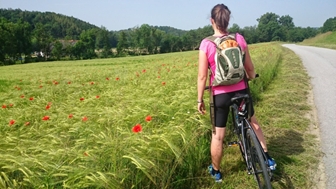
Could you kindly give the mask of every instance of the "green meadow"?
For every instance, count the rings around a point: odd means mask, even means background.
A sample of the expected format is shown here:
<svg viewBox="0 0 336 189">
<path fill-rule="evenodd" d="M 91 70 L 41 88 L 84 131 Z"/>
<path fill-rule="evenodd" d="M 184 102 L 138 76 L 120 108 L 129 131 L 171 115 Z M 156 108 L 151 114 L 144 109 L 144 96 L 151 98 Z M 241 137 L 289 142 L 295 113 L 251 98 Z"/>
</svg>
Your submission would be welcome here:
<svg viewBox="0 0 336 189">
<path fill-rule="evenodd" d="M 247 175 L 246 169 L 238 148 L 225 147 L 222 169 L 224 176 L 223 184 L 216 184 L 208 174 L 207 167 L 210 163 L 209 143 L 211 130 L 209 114 L 201 115 L 197 112 L 197 91 L 198 51 L 121 58 L 37 63 L 0 67 L 0 155 L 0 188 L 114 188 L 168 188 L 257 188 L 253 175 Z M 316 137 L 308 131 L 310 119 L 304 115 L 310 113 L 311 107 L 307 102 L 310 87 L 308 78 L 299 59 L 289 50 L 282 47 L 277 43 L 250 45 L 250 51 L 256 70 L 260 77 L 250 82 L 257 115 L 266 136 L 270 153 L 277 161 L 278 166 L 272 183 L 274 188 L 309 188 L 314 182 L 312 177 L 319 160 Z M 226 142 L 236 139 L 228 132 Z M 208 102 L 207 92 L 204 99 Z"/>
</svg>

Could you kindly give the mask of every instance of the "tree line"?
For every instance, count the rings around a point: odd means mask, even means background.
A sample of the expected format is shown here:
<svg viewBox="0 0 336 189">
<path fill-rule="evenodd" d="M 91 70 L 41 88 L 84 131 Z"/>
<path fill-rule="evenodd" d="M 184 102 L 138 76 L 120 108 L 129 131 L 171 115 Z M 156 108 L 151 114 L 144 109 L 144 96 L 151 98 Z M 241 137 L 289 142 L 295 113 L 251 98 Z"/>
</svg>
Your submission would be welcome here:
<svg viewBox="0 0 336 189">
<path fill-rule="evenodd" d="M 72 60 L 116 57 L 153 54 L 193 50 L 197 49 L 201 40 L 206 37 L 213 34 L 212 27 L 209 25 L 196 29 L 187 31 L 181 30 L 166 26 L 151 26 L 146 24 L 125 30 L 115 31 L 108 31 L 104 26 L 98 27 L 75 18 L 59 14 L 48 12 L 37 12 L 23 11 L 19 9 L 0 9 L 0 64 L 13 64 L 20 60 L 23 63 L 53 60 Z M 249 44 L 264 42 L 276 41 L 299 42 L 305 39 L 313 37 L 319 33 L 336 30 L 336 17 L 332 18 L 326 20 L 322 27 L 318 28 L 313 28 L 309 27 L 305 28 L 295 26 L 291 17 L 287 15 L 283 17 L 273 13 L 266 13 L 257 19 L 259 25 L 240 28 L 238 24 L 234 24 L 229 29 L 230 32 L 237 32 L 241 33 Z"/>
</svg>

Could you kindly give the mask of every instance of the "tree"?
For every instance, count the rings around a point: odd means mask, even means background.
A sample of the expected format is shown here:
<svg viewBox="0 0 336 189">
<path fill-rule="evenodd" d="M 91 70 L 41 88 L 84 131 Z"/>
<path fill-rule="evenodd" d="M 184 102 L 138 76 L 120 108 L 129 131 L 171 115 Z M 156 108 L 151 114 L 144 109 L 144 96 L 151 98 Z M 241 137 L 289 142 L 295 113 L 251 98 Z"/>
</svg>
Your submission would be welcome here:
<svg viewBox="0 0 336 189">
<path fill-rule="evenodd" d="M 293 22 L 293 18 L 288 15 L 285 16 L 281 16 L 279 19 L 279 23 L 281 27 L 281 31 L 280 38 L 282 41 L 286 41 L 290 39 L 290 36 L 292 32 L 289 32 L 293 30 L 295 26 Z"/>
<path fill-rule="evenodd" d="M 332 18 L 330 18 L 325 21 L 322 28 L 322 32 L 335 31 L 336 31 L 336 17 Z"/>
<path fill-rule="evenodd" d="M 292 42 L 300 42 L 304 40 L 304 33 L 302 28 L 301 27 L 298 27 L 294 28 L 288 31 L 288 40 Z"/>
<path fill-rule="evenodd" d="M 237 24 L 233 24 L 231 28 L 229 28 L 229 32 L 232 33 L 241 33 L 241 29 L 240 28 Z"/>
<path fill-rule="evenodd" d="M 151 40 L 152 32 L 151 28 L 148 24 L 144 24 L 139 27 L 141 28 L 136 28 L 135 31 L 135 44 L 138 49 L 139 54 L 140 53 L 144 50 L 148 53 L 153 49 L 154 49 L 153 46 L 154 46 L 152 41 Z"/>
<path fill-rule="evenodd" d="M 152 40 L 154 51 L 151 52 L 155 54 L 159 52 L 159 49 L 161 41 L 165 34 L 164 32 L 156 28 L 152 28 Z"/>
<path fill-rule="evenodd" d="M 42 52 L 41 56 L 44 57 L 45 60 L 47 60 L 50 55 L 51 51 L 51 47 L 52 45 L 53 39 L 50 33 L 50 30 L 46 27 L 40 23 L 38 23 L 35 27 L 34 33 L 34 37 L 36 40 L 36 46 L 34 50 L 39 51 L 37 52 Z"/>
<path fill-rule="evenodd" d="M 84 53 L 86 49 L 85 50 L 85 45 L 82 41 L 78 41 L 72 48 L 71 46 L 71 54 L 77 59 L 81 59 L 84 55 Z"/>
<path fill-rule="evenodd" d="M 121 31 L 118 38 L 117 51 L 118 56 L 122 56 L 124 53 L 126 48 L 127 50 L 128 46 L 127 41 L 126 34 L 123 30 L 122 33 Z"/>
<path fill-rule="evenodd" d="M 22 55 L 23 53 L 26 58 L 26 55 L 30 56 L 31 50 L 31 44 L 32 30 L 29 24 L 30 23 L 24 22 L 20 19 L 18 23 L 16 25 L 14 36 L 16 44 L 17 51 L 17 55 L 20 59 L 22 64 Z"/>
<path fill-rule="evenodd" d="M 7 46 L 9 41 L 8 40 L 10 36 L 10 32 L 7 30 L 7 26 L 8 22 L 6 19 L 2 18 L 0 18 L 0 50 L 0 63 L 5 61 L 6 54 L 8 53 L 8 46 Z"/>
<path fill-rule="evenodd" d="M 96 43 L 95 46 L 97 47 L 95 48 L 100 50 L 100 57 L 106 58 L 112 55 L 111 46 L 111 44 L 109 38 L 109 34 L 108 30 L 104 27 L 103 26 L 99 29 L 101 30 L 96 30 L 97 35 L 96 36 Z"/>
<path fill-rule="evenodd" d="M 60 60 L 61 56 L 62 58 L 63 50 L 63 44 L 59 41 L 57 40 L 54 44 L 52 50 L 52 52 L 51 52 L 54 57 L 56 57 L 57 60 Z"/>
<path fill-rule="evenodd" d="M 183 35 L 181 40 L 182 46 L 182 50 L 194 50 L 198 49 L 201 40 L 208 36 L 213 35 L 213 31 L 211 26 L 204 26 L 206 27 L 195 29 L 197 30 L 191 30 L 187 32 Z"/>
<path fill-rule="evenodd" d="M 160 52 L 164 53 L 173 52 L 181 51 L 183 47 L 182 46 L 182 39 L 177 36 L 169 34 L 170 35 L 165 35 L 161 42 Z"/>
<path fill-rule="evenodd" d="M 258 28 L 257 30 L 259 34 L 259 41 L 262 42 L 267 42 L 276 40 L 280 40 L 279 34 L 280 36 L 281 34 L 281 28 L 278 20 L 279 18 L 279 16 L 273 13 L 267 13 L 263 15 L 258 19 L 256 20 L 260 23 L 258 23 Z"/>
<path fill-rule="evenodd" d="M 92 29 L 88 30 L 86 30 L 82 32 L 80 36 L 80 40 L 81 44 L 79 45 L 81 50 L 81 54 L 83 59 L 90 59 L 96 57 L 95 48 L 95 40 L 96 36 L 95 35 L 95 31 Z"/>
<path fill-rule="evenodd" d="M 160 51 L 161 53 L 165 53 L 172 52 L 171 49 L 172 41 L 171 37 L 172 39 L 172 35 L 167 35 L 162 39 L 160 47 Z"/>
<path fill-rule="evenodd" d="M 293 22 L 293 18 L 288 15 L 284 16 L 281 16 L 279 19 L 279 24 L 287 29 L 293 29 L 295 26 Z"/>
<path fill-rule="evenodd" d="M 244 27 L 242 30 L 242 35 L 243 35 L 245 39 L 248 44 L 251 44 L 259 42 L 259 36 L 257 31 L 257 27 L 255 26 L 250 26 L 248 27 Z"/>
</svg>

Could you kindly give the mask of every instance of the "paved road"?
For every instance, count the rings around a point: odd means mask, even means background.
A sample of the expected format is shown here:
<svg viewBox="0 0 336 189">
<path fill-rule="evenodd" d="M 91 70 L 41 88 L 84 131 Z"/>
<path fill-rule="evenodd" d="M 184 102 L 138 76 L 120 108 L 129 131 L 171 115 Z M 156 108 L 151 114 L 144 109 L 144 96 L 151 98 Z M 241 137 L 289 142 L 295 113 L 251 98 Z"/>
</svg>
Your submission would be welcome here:
<svg viewBox="0 0 336 189">
<path fill-rule="evenodd" d="M 326 182 L 327 189 L 332 189 L 336 188 L 336 50 L 306 46 L 295 45 L 291 44 L 282 45 L 288 48 L 295 52 L 302 60 L 303 64 L 307 70 L 310 77 L 313 88 L 314 100 L 317 111 L 317 113 L 320 129 L 320 134 L 322 151 L 324 154 L 323 160 L 326 174 L 327 184 Z"/>
</svg>

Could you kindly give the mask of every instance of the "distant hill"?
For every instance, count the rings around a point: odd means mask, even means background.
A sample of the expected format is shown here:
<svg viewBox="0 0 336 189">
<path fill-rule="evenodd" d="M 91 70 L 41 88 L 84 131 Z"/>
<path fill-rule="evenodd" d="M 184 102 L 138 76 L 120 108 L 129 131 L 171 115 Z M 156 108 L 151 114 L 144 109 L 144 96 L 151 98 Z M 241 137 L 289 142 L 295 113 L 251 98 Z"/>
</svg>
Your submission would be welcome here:
<svg viewBox="0 0 336 189">
<path fill-rule="evenodd" d="M 306 45 L 315 46 L 327 48 L 336 49 L 336 31 L 332 32 L 328 32 L 316 35 L 317 36 L 307 39 L 306 39 L 302 42 L 299 44 Z"/>
<path fill-rule="evenodd" d="M 93 28 L 99 29 L 101 28 L 94 25 L 76 18 L 52 12 L 25 11 L 18 9 L 0 9 L 0 18 L 2 17 L 8 20 L 8 21 L 16 23 L 20 20 L 26 21 L 34 28 L 37 23 L 40 23 L 48 27 L 51 34 L 54 38 L 62 39 L 67 36 L 73 39 L 78 39 L 81 32 L 84 30 L 92 29 Z M 167 26 L 151 26 L 161 30 L 169 34 L 180 36 L 187 32 L 187 31 L 182 30 Z M 114 32 L 118 33 L 118 31 L 109 31 Z"/>
<path fill-rule="evenodd" d="M 24 11 L 17 9 L 0 9 L 0 17 L 4 17 L 6 19 L 11 22 L 17 22 L 21 20 L 28 22 L 34 28 L 37 23 L 40 23 L 50 28 L 51 35 L 56 38 L 64 38 L 67 36 L 74 38 L 78 38 L 78 37 L 82 31 L 87 29 L 98 28 L 98 27 L 89 23 L 76 18 L 63 15 L 51 12 Z"/>
<path fill-rule="evenodd" d="M 163 31 L 167 33 L 167 34 L 171 34 L 175 35 L 180 36 L 186 33 L 188 31 L 177 29 L 172 27 L 166 26 L 153 26 L 153 27 Z"/>
</svg>

